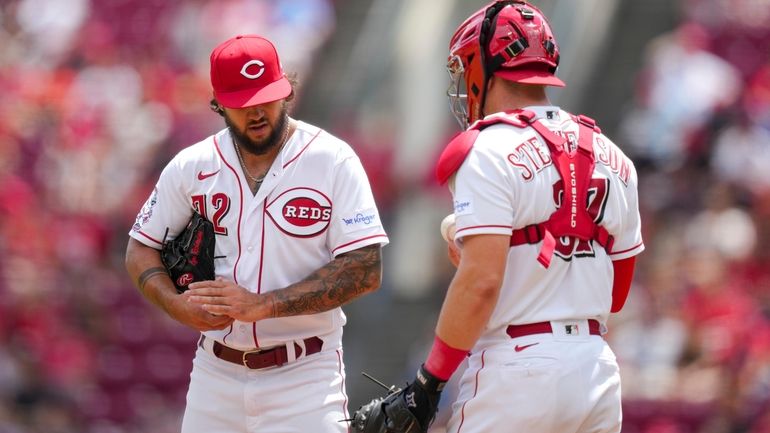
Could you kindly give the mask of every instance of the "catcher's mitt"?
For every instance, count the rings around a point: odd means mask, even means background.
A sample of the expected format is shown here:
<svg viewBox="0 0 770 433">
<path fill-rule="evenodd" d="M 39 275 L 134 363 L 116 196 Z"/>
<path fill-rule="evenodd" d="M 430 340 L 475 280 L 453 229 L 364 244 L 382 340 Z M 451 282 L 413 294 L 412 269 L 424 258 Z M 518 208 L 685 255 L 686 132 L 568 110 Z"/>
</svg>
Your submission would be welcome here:
<svg viewBox="0 0 770 433">
<path fill-rule="evenodd" d="M 445 382 L 434 377 L 421 366 L 414 381 L 402 390 L 391 387 L 387 396 L 375 399 L 359 408 L 355 413 L 352 420 L 352 430 L 357 433 L 425 433 L 434 419 L 439 401 Z"/>
<path fill-rule="evenodd" d="M 176 238 L 167 242 L 164 240 L 160 254 L 162 262 L 167 270 L 179 293 L 186 291 L 191 282 L 215 279 L 214 265 L 215 243 L 215 235 L 212 223 L 196 212 L 186 227 Z"/>
</svg>

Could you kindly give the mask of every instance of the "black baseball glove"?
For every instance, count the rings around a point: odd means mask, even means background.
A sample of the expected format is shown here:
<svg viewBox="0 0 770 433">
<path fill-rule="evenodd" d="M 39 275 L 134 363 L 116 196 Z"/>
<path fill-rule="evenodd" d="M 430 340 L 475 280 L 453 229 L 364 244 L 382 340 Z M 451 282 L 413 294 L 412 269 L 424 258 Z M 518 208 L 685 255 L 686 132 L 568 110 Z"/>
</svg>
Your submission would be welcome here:
<svg viewBox="0 0 770 433">
<path fill-rule="evenodd" d="M 191 282 L 215 279 L 214 265 L 215 243 L 215 235 L 212 223 L 196 212 L 186 227 L 176 238 L 167 242 L 164 240 L 160 254 L 162 262 L 167 270 L 179 293 L 186 291 Z"/>
<path fill-rule="evenodd" d="M 392 390 L 387 396 L 374 399 L 370 402 L 360 407 L 355 413 L 352 420 L 352 431 L 358 433 L 426 433 L 435 416 L 441 392 L 446 382 L 441 380 L 428 373 L 422 365 L 417 373 L 415 380 L 406 386 L 403 390 L 399 389 Z"/>
</svg>

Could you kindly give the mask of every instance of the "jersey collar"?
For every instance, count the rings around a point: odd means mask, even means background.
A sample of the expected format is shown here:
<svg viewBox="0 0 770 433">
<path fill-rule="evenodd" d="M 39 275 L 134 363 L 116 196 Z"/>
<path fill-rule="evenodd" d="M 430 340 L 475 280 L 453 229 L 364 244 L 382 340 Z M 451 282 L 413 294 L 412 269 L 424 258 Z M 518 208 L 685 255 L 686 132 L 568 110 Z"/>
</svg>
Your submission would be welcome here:
<svg viewBox="0 0 770 433">
<path fill-rule="evenodd" d="M 523 109 L 531 111 L 535 113 L 537 119 L 543 119 L 551 121 L 560 121 L 562 117 L 560 113 L 561 111 L 560 107 L 556 106 L 528 106 Z"/>
</svg>

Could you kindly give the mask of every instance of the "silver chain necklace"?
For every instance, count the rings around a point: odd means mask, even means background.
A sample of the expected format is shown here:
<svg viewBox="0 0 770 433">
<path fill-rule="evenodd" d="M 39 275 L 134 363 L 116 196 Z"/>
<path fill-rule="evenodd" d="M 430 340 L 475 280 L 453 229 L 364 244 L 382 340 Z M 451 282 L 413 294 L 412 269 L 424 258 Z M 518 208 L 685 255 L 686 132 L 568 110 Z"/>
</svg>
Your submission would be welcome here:
<svg viewBox="0 0 770 433">
<path fill-rule="evenodd" d="M 252 176 L 247 168 L 241 155 L 241 151 L 239 146 L 237 142 L 235 142 L 236 150 L 237 155 L 242 168 L 247 177 L 258 185 L 259 185 L 263 182 L 265 178 L 267 173 L 264 174 L 258 178 Z"/>
<path fill-rule="evenodd" d="M 268 172 L 259 177 L 254 177 L 250 172 L 246 166 L 241 154 L 241 150 L 239 145 L 236 140 L 233 140 L 236 148 L 236 153 L 242 168 L 247 177 L 256 184 L 257 188 L 261 185 L 265 178 Z M 283 135 L 281 144 L 278 150 L 279 153 L 286 142 L 288 137 L 288 133 L 291 125 L 287 125 Z"/>
</svg>

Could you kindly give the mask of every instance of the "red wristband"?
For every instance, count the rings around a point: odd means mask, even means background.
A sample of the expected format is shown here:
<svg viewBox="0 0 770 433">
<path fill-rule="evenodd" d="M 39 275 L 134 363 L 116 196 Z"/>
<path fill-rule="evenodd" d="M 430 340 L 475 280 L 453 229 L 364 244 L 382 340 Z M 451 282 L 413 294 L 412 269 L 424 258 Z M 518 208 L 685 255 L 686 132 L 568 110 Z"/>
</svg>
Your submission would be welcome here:
<svg viewBox="0 0 770 433">
<path fill-rule="evenodd" d="M 425 363 L 425 369 L 434 376 L 444 381 L 448 380 L 455 371 L 466 356 L 468 352 L 464 350 L 454 348 L 448 345 L 436 335 L 430 354 Z"/>
</svg>

